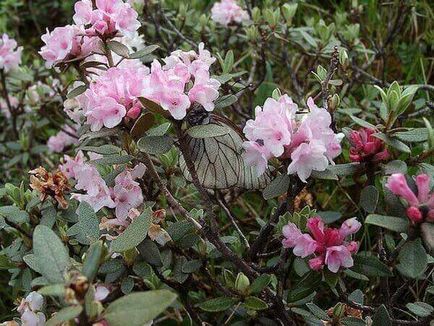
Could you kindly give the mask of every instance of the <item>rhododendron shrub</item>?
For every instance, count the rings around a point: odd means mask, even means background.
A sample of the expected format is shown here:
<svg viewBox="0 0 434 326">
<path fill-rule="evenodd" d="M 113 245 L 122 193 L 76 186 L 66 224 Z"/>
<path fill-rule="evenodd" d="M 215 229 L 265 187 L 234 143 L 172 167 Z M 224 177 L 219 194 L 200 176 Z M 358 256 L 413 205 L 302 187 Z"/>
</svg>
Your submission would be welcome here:
<svg viewBox="0 0 434 326">
<path fill-rule="evenodd" d="M 266 1 L 239 0 L 205 1 L 109 0 L 25 1 L 0 1 L 0 325 L 82 325 L 107 326 L 134 325 L 431 325 L 434 318 L 434 185 L 432 107 L 432 18 L 428 0 L 382 2 Z"/>
</svg>

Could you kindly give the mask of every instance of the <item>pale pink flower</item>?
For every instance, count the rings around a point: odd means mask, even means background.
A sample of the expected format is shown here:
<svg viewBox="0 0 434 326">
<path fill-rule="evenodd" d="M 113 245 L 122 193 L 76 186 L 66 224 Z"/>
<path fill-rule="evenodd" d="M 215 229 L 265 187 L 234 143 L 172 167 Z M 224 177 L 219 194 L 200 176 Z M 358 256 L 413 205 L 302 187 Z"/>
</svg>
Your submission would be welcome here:
<svg viewBox="0 0 434 326">
<path fill-rule="evenodd" d="M 206 111 L 214 111 L 214 101 L 218 98 L 219 94 L 218 90 L 221 84 L 216 79 L 210 78 L 209 72 L 206 70 L 199 70 L 196 74 L 194 84 L 190 90 L 188 94 L 189 98 L 191 102 L 196 102 L 202 105 Z"/>
<path fill-rule="evenodd" d="M 240 23 L 249 19 L 248 13 L 244 10 L 237 4 L 235 0 L 221 0 L 220 2 L 216 2 L 211 10 L 211 18 L 216 22 L 226 26 L 232 23 Z"/>
<path fill-rule="evenodd" d="M 264 173 L 266 169 L 268 164 L 268 160 L 271 156 L 271 155 L 265 146 L 262 145 L 255 141 L 245 141 L 242 145 L 244 149 L 243 157 L 247 165 L 255 168 L 258 177 Z"/>
<path fill-rule="evenodd" d="M 118 175 L 115 179 L 115 185 L 113 189 L 113 198 L 116 206 L 115 211 L 116 217 L 120 220 L 125 220 L 128 216 L 129 211 L 133 208 L 135 208 L 142 204 L 143 200 L 143 195 L 139 183 L 134 180 L 131 172 L 127 170 Z"/>
<path fill-rule="evenodd" d="M 51 136 L 47 141 L 47 145 L 50 151 L 55 152 L 61 152 L 65 149 L 64 148 L 71 145 L 78 144 L 78 140 L 77 133 L 75 129 L 68 125 L 64 125 L 62 130 L 58 132 L 55 136 Z"/>
<path fill-rule="evenodd" d="M 417 188 L 417 196 L 408 185 L 406 178 L 403 174 L 397 173 L 399 174 L 392 174 L 388 179 L 385 186 L 395 195 L 405 200 L 407 209 L 406 212 L 409 219 L 414 223 L 420 223 L 425 220 L 432 222 L 434 218 L 434 192 L 431 187 L 431 177 L 426 174 L 421 174 L 416 176 L 415 181 Z"/>
<path fill-rule="evenodd" d="M 21 59 L 22 47 L 17 47 L 17 43 L 14 39 L 10 39 L 7 34 L 3 34 L 0 40 L 0 69 L 4 69 L 5 73 L 12 69 L 17 68 L 20 63 L 21 63 Z"/>
<path fill-rule="evenodd" d="M 21 315 L 21 321 L 23 326 L 44 326 L 46 319 L 45 315 L 39 311 L 42 309 L 44 302 L 44 298 L 37 292 L 30 292 L 26 298 L 21 300 L 21 302 L 17 310 Z"/>
<path fill-rule="evenodd" d="M 135 33 L 140 26 L 140 22 L 137 19 L 138 15 L 136 11 L 132 8 L 130 4 L 126 3 L 121 0 L 96 0 L 96 9 L 92 8 L 92 2 L 89 0 L 81 0 L 74 5 L 75 13 L 73 17 L 75 23 L 82 26 L 87 25 L 86 34 L 90 35 L 94 35 L 98 34 L 107 37 L 116 37 L 118 32 L 122 33 L 124 35 L 131 35 Z"/>
<path fill-rule="evenodd" d="M 292 174 L 296 173 L 302 182 L 307 182 L 306 179 L 311 175 L 312 171 L 325 171 L 329 164 L 326 154 L 327 149 L 325 147 L 321 142 L 313 141 L 307 143 L 302 143 L 292 152 L 291 157 L 292 161 L 288 167 L 288 174 Z"/>
<path fill-rule="evenodd" d="M 47 69 L 59 63 L 75 58 L 84 57 L 88 55 L 93 51 L 96 51 L 99 47 L 100 42 L 98 38 L 90 37 L 84 35 L 84 31 L 74 25 L 68 25 L 61 27 L 57 27 L 51 32 L 47 31 L 41 38 L 45 45 L 40 49 L 39 53 L 46 62 Z"/>
<path fill-rule="evenodd" d="M 63 163 L 59 165 L 59 168 L 62 173 L 69 178 L 71 178 L 75 179 L 76 177 L 76 171 L 82 167 L 85 161 L 83 152 L 80 150 L 74 158 L 67 155 L 65 155 L 63 159 Z"/>
<path fill-rule="evenodd" d="M 35 312 L 31 310 L 26 310 L 21 316 L 21 318 L 22 326 L 44 326 L 46 323 L 46 319 L 45 315 L 41 312 Z"/>
<path fill-rule="evenodd" d="M 325 259 L 325 263 L 330 271 L 334 273 L 337 273 L 340 267 L 344 267 L 348 268 L 353 266 L 353 259 L 349 250 L 345 246 L 341 245 L 342 246 L 336 246 L 328 247 L 326 251 Z"/>
<path fill-rule="evenodd" d="M 8 96 L 10 107 L 12 108 L 9 108 L 8 104 L 4 98 L 0 98 L 0 111 L 4 116 L 5 118 L 9 119 L 11 116 L 10 109 L 14 110 L 14 109 L 18 108 L 19 104 L 19 99 L 14 96 L 10 95 Z"/>
<path fill-rule="evenodd" d="M 101 301 L 105 299 L 110 293 L 110 291 L 106 286 L 102 284 L 98 284 L 95 289 L 94 298 L 97 301 Z"/>
<path fill-rule="evenodd" d="M 353 261 L 351 255 L 356 253 L 358 249 L 358 243 L 354 241 L 347 242 L 346 237 L 357 232 L 360 227 L 359 223 L 354 218 L 346 220 L 340 229 L 332 228 L 325 226 L 323 220 L 319 216 L 309 218 L 306 225 L 311 234 L 303 233 L 295 224 L 291 223 L 283 227 L 282 232 L 284 238 L 282 242 L 284 248 L 293 248 L 294 255 L 304 258 L 313 255 L 315 256 L 309 259 L 309 265 L 312 270 L 321 270 L 325 264 L 330 271 L 336 273 L 342 267 L 352 267 Z"/>
</svg>

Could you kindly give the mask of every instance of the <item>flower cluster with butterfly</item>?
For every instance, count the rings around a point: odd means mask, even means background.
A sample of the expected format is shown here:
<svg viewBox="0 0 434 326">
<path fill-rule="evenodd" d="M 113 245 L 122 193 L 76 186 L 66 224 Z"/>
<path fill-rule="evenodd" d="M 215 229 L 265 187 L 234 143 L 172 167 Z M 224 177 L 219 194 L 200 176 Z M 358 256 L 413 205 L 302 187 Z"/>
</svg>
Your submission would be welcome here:
<svg viewBox="0 0 434 326">
<path fill-rule="evenodd" d="M 325 171 L 330 164 L 334 164 L 333 160 L 342 152 L 340 143 L 343 138 L 343 134 L 337 134 L 331 127 L 332 120 L 330 114 L 326 109 L 317 107 L 312 98 L 307 99 L 308 113 L 299 115 L 297 113 L 298 107 L 288 95 L 282 95 L 279 99 L 268 98 L 265 102 L 263 107 L 255 107 L 255 120 L 248 120 L 243 131 L 247 139 L 243 146 L 245 150 L 245 159 L 248 164 L 255 167 L 258 175 L 262 175 L 267 168 L 268 161 L 273 158 L 289 162 L 287 169 L 287 174 L 296 174 L 304 183 L 314 171 Z"/>
</svg>

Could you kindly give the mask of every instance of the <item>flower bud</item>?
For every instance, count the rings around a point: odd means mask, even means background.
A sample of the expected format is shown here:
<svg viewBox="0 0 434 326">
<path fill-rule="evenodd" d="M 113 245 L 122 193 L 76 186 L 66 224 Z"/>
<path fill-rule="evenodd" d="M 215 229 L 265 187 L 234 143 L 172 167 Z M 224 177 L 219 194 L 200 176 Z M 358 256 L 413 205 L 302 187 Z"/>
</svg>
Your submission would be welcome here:
<svg viewBox="0 0 434 326">
<path fill-rule="evenodd" d="M 235 283 L 235 289 L 241 292 L 246 292 L 246 291 L 250 285 L 250 282 L 247 276 L 246 276 L 242 272 L 238 273 Z"/>
<path fill-rule="evenodd" d="M 408 210 L 406 211 L 408 218 L 414 222 L 415 223 L 419 223 L 423 221 L 423 217 L 422 213 L 419 208 L 415 207 L 416 206 L 412 206 L 406 209 Z"/>
<path fill-rule="evenodd" d="M 334 95 L 328 98 L 328 106 L 331 111 L 335 111 L 340 104 L 340 98 L 338 94 L 334 94 Z"/>
</svg>

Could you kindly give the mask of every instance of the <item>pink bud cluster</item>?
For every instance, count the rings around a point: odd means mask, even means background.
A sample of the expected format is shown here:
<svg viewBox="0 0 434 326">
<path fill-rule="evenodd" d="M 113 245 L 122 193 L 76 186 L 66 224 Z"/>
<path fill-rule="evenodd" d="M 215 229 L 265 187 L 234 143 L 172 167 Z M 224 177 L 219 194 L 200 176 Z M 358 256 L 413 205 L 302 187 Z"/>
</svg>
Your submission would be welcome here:
<svg viewBox="0 0 434 326">
<path fill-rule="evenodd" d="M 41 311 L 44 303 L 44 299 L 40 293 L 36 292 L 32 292 L 27 295 L 27 297 L 22 299 L 19 306 L 18 306 L 17 310 L 21 315 L 21 319 L 22 325 L 42 326 L 45 325 L 46 319 L 45 315 Z"/>
<path fill-rule="evenodd" d="M 293 253 L 297 256 L 303 258 L 314 255 L 309 260 L 309 267 L 314 270 L 320 270 L 326 265 L 331 272 L 337 273 L 341 267 L 349 268 L 353 266 L 353 260 L 352 255 L 358 251 L 358 243 L 354 241 L 347 242 L 346 239 L 349 235 L 354 234 L 361 228 L 361 224 L 354 218 L 344 221 L 340 228 L 338 229 L 325 226 L 323 220 L 318 216 L 309 218 L 306 225 L 310 233 L 303 233 L 294 223 L 290 223 L 284 226 L 282 231 L 284 238 L 282 242 L 284 248 L 293 248 Z"/>
<path fill-rule="evenodd" d="M 409 219 L 414 223 L 420 223 L 424 221 L 434 222 L 434 191 L 432 190 L 431 177 L 426 174 L 420 174 L 416 176 L 415 181 L 417 188 L 417 194 L 409 187 L 406 178 L 403 174 L 398 173 L 390 176 L 387 181 L 386 186 L 392 193 L 404 200 L 407 208 L 406 212 Z"/>
<path fill-rule="evenodd" d="M 93 53 L 101 53 L 101 41 L 111 38 L 128 35 L 133 35 L 141 25 L 137 20 L 138 14 L 128 3 L 126 3 L 121 0 L 96 0 L 94 9 L 91 0 L 80 0 L 75 5 L 75 12 L 74 19 L 75 25 L 68 25 L 56 28 L 50 33 L 47 29 L 47 33 L 42 36 L 42 40 L 45 44 L 41 49 L 40 54 L 46 62 L 46 67 L 51 67 L 59 63 L 77 58 L 83 58 Z"/>
<path fill-rule="evenodd" d="M 17 43 L 14 39 L 10 39 L 7 34 L 3 34 L 0 40 L 0 69 L 4 69 L 5 73 L 12 69 L 17 68 L 20 63 L 21 63 L 21 59 L 22 47 L 17 47 Z"/>
<path fill-rule="evenodd" d="M 283 95 L 277 100 L 269 97 L 262 108 L 258 106 L 255 110 L 256 115 L 255 120 L 248 120 L 243 131 L 248 141 L 243 144 L 245 151 L 244 157 L 248 165 L 255 167 L 258 175 L 263 174 L 267 167 L 268 161 L 272 158 L 291 159 L 287 172 L 291 174 L 297 174 L 304 183 L 313 171 L 325 171 L 329 164 L 334 164 L 333 159 L 341 153 L 341 144 L 342 136 L 336 133 L 330 128 L 331 122 L 331 117 L 327 110 L 317 107 L 310 97 L 307 102 L 310 112 L 300 120 L 295 117 L 298 107 L 288 95 Z"/>
<path fill-rule="evenodd" d="M 383 161 L 388 159 L 390 155 L 387 149 L 385 149 L 384 142 L 378 138 L 372 135 L 377 131 L 367 128 L 361 128 L 356 131 L 352 131 L 349 136 L 349 140 L 351 145 L 350 150 L 350 160 L 353 162 L 364 162 L 371 161 L 376 162 Z"/>
<path fill-rule="evenodd" d="M 249 19 L 248 13 L 244 10 L 237 4 L 235 0 L 223 0 L 219 2 L 216 2 L 213 6 L 211 10 L 211 17 L 214 21 L 223 25 L 223 26 L 227 26 L 232 23 L 241 23 Z"/>
<path fill-rule="evenodd" d="M 78 139 L 77 134 L 75 129 L 68 125 L 64 125 L 61 131 L 58 132 L 55 136 L 51 136 L 47 141 L 47 145 L 50 151 L 55 152 L 63 152 L 64 148 L 70 145 L 73 145 L 78 144 Z"/>
<path fill-rule="evenodd" d="M 65 154 L 64 163 L 60 166 L 60 170 L 68 177 L 76 180 L 75 189 L 82 191 L 84 193 L 75 193 L 71 197 L 79 201 L 86 201 L 97 213 L 102 207 L 114 208 L 116 217 L 120 221 L 125 221 L 128 217 L 130 211 L 141 205 L 143 201 L 143 197 L 139 183 L 135 180 L 142 177 L 145 171 L 144 164 L 139 164 L 133 169 L 127 169 L 116 177 L 114 187 L 108 187 L 96 168 L 91 162 L 87 163 L 81 150 L 74 159 Z"/>
</svg>

